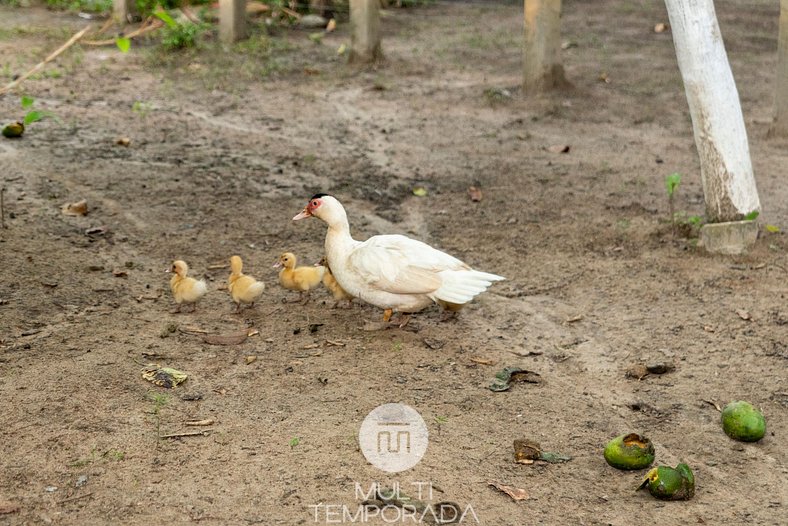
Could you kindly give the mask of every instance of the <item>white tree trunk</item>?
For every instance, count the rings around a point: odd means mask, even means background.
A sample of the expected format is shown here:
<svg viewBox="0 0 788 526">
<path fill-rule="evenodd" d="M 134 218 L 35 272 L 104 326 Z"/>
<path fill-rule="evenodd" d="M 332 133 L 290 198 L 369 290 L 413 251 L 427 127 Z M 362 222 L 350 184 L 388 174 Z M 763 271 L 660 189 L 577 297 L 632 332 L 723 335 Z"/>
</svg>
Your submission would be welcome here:
<svg viewBox="0 0 788 526">
<path fill-rule="evenodd" d="M 727 57 L 712 0 L 665 0 L 669 16 L 679 66 L 685 87 L 697 149 L 700 157 L 701 173 L 705 199 L 707 219 L 711 222 L 735 221 L 755 210 L 761 209 L 751 162 L 746 131 L 737 90 Z"/>
<path fill-rule="evenodd" d="M 349 58 L 350 62 L 374 62 L 382 57 L 380 27 L 380 0 L 350 0 L 351 46 Z"/>
<path fill-rule="evenodd" d="M 775 110 L 775 114 L 773 126 L 771 131 L 776 135 L 783 136 L 788 136 L 788 0 L 780 0 L 780 7 L 779 33 L 778 46 L 778 59 L 776 83 Z"/>
<path fill-rule="evenodd" d="M 560 28 L 561 0 L 524 0 L 524 33 L 523 56 L 523 89 L 525 93 L 541 92 L 568 86 L 560 57 Z"/>
</svg>

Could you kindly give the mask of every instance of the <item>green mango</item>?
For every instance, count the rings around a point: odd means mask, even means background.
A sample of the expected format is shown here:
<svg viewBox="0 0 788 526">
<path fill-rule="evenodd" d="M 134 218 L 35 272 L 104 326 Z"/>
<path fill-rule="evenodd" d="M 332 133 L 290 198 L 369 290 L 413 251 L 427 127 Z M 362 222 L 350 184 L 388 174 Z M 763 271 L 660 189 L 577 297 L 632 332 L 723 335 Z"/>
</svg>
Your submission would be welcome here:
<svg viewBox="0 0 788 526">
<path fill-rule="evenodd" d="M 724 407 L 721 417 L 723 429 L 728 436 L 736 440 L 748 442 L 754 442 L 760 440 L 765 435 L 766 429 L 766 423 L 763 414 L 746 401 L 733 401 Z"/>
<path fill-rule="evenodd" d="M 18 122 L 11 123 L 5 126 L 2 130 L 2 135 L 7 138 L 18 138 L 22 136 L 25 128 L 22 122 L 16 121 Z"/>
<path fill-rule="evenodd" d="M 659 466 L 649 471 L 644 480 L 638 489 L 647 487 L 651 495 L 662 500 L 688 500 L 694 496 L 695 488 L 695 480 L 694 475 L 688 465 L 684 463 L 680 463 L 674 469 L 667 466 Z"/>
<path fill-rule="evenodd" d="M 651 441 L 647 438 L 631 432 L 630 434 L 618 436 L 609 442 L 605 448 L 604 453 L 604 457 L 609 464 L 616 468 L 630 470 L 646 468 L 652 464 L 655 458 L 655 450 Z"/>
</svg>

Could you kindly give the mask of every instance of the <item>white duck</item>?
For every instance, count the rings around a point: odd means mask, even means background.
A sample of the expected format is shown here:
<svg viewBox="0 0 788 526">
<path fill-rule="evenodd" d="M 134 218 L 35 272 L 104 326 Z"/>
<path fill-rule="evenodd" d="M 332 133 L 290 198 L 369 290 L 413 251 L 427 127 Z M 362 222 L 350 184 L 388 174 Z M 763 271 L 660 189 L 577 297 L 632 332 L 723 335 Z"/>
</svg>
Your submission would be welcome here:
<svg viewBox="0 0 788 526">
<path fill-rule="evenodd" d="M 488 288 L 493 282 L 506 279 L 497 275 L 474 270 L 461 261 L 420 241 L 401 235 L 376 235 L 363 242 L 355 240 L 351 237 L 345 209 L 337 199 L 327 194 L 317 194 L 311 198 L 304 210 L 292 219 L 297 220 L 314 216 L 327 223 L 328 229 L 325 241 L 325 251 L 328 263 L 338 283 L 348 293 L 378 307 L 385 309 L 384 321 L 388 322 L 393 312 L 408 313 L 420 311 L 434 302 L 463 305 Z M 401 324 L 408 322 L 406 317 Z"/>
</svg>

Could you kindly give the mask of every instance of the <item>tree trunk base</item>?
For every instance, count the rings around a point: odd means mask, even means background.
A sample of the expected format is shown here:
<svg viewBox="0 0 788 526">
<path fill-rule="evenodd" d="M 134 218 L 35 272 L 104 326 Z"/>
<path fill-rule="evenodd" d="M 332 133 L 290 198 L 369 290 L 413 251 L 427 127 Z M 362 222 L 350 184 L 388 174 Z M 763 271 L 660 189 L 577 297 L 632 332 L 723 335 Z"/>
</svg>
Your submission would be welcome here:
<svg viewBox="0 0 788 526">
<path fill-rule="evenodd" d="M 756 242 L 758 233 L 758 225 L 756 221 L 752 220 L 737 221 L 718 223 L 710 223 L 703 226 L 700 232 L 700 241 L 705 250 L 710 253 L 732 255 L 738 255 L 743 253 Z"/>
</svg>

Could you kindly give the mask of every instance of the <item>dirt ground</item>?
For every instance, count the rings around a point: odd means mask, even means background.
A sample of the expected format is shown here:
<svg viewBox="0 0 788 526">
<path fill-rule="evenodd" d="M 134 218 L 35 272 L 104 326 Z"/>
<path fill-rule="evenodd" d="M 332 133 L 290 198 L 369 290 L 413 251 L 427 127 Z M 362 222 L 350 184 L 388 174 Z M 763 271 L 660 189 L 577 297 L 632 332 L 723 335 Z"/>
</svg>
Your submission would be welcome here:
<svg viewBox="0 0 788 526">
<path fill-rule="evenodd" d="M 23 140 L 0 140 L 6 229 L 0 231 L 0 507 L 0 524 L 302 524 L 351 522 L 331 512 L 360 505 L 354 488 L 397 483 L 411 495 L 417 481 L 435 485 L 434 499 L 472 507 L 479 524 L 781 524 L 786 516 L 788 477 L 784 438 L 788 432 L 788 244 L 783 233 L 763 233 L 751 253 L 741 257 L 709 256 L 689 236 L 672 240 L 663 178 L 674 171 L 684 174 L 675 209 L 688 215 L 703 214 L 698 162 L 671 35 L 652 31 L 668 18 L 661 1 L 564 2 L 564 61 L 572 92 L 526 100 L 519 95 L 521 4 L 461 3 L 388 11 L 383 18 L 385 65 L 364 72 L 348 68 L 335 50 L 348 40 L 346 24 L 315 45 L 304 31 L 274 29 L 268 38 L 257 25 L 252 39 L 228 50 L 213 42 L 181 53 L 162 53 L 153 42 L 135 42 L 130 53 L 78 45 L 24 85 L 24 92 L 61 118 L 32 124 Z M 337 310 L 324 289 L 305 306 L 281 303 L 293 295 L 279 287 L 272 263 L 287 249 L 309 264 L 321 257 L 325 225 L 318 220 L 290 221 L 315 191 L 331 192 L 346 205 L 355 237 L 404 232 L 454 254 L 477 268 L 507 276 L 450 322 L 441 322 L 437 307 L 417 315 L 410 330 L 362 331 L 364 320 L 377 320 L 382 313 L 369 305 Z M 788 228 L 787 141 L 768 138 L 776 57 L 777 1 L 717 2 L 718 17 L 741 97 L 765 224 Z M 392 476 L 368 464 L 357 445 L 358 428 L 369 410 L 392 401 L 417 408 L 430 428 L 429 449 L 416 468 Z M 1 83 L 32 66 L 86 23 L 70 13 L 0 7 Z M 658 463 L 688 462 L 697 476 L 697 494 L 688 502 L 661 502 L 635 489 L 645 472 L 620 472 L 606 465 L 601 452 L 610 437 L 638 431 L 654 440 Z M 755 445 L 735 442 L 722 433 L 714 404 L 747 399 L 767 415 L 767 436 Z M 239 315 L 232 312 L 223 265 L 236 252 L 267 286 L 263 302 Z M 194 313 L 175 314 L 164 270 L 179 257 L 211 288 Z M 574 458 L 564 465 L 515 465 L 511 441 L 526 437 Z M 496 370 L 515 364 L 541 374 L 540 384 L 517 384 L 507 393 L 488 390 Z M 159 388 L 141 378 L 142 367 L 151 362 L 185 371 L 189 380 L 174 389 Z M 243 344 L 208 345 L 194 328 L 218 334 L 257 329 Z M 637 380 L 624 374 L 634 363 L 674 364 L 674 371 Z M 0 114 L 5 122 L 22 115 L 18 93 L 0 98 Z M 530 498 L 518 503 L 488 486 L 490 480 L 524 489 Z M 185 421 L 214 419 L 206 434 L 168 439 L 161 435 L 196 431 Z M 59 208 L 84 198 L 91 209 L 86 217 L 65 216 Z M 466 188 L 477 183 L 484 191 L 482 202 L 471 203 Z M 549 146 L 571 145 L 569 153 L 551 153 Z"/>
</svg>

